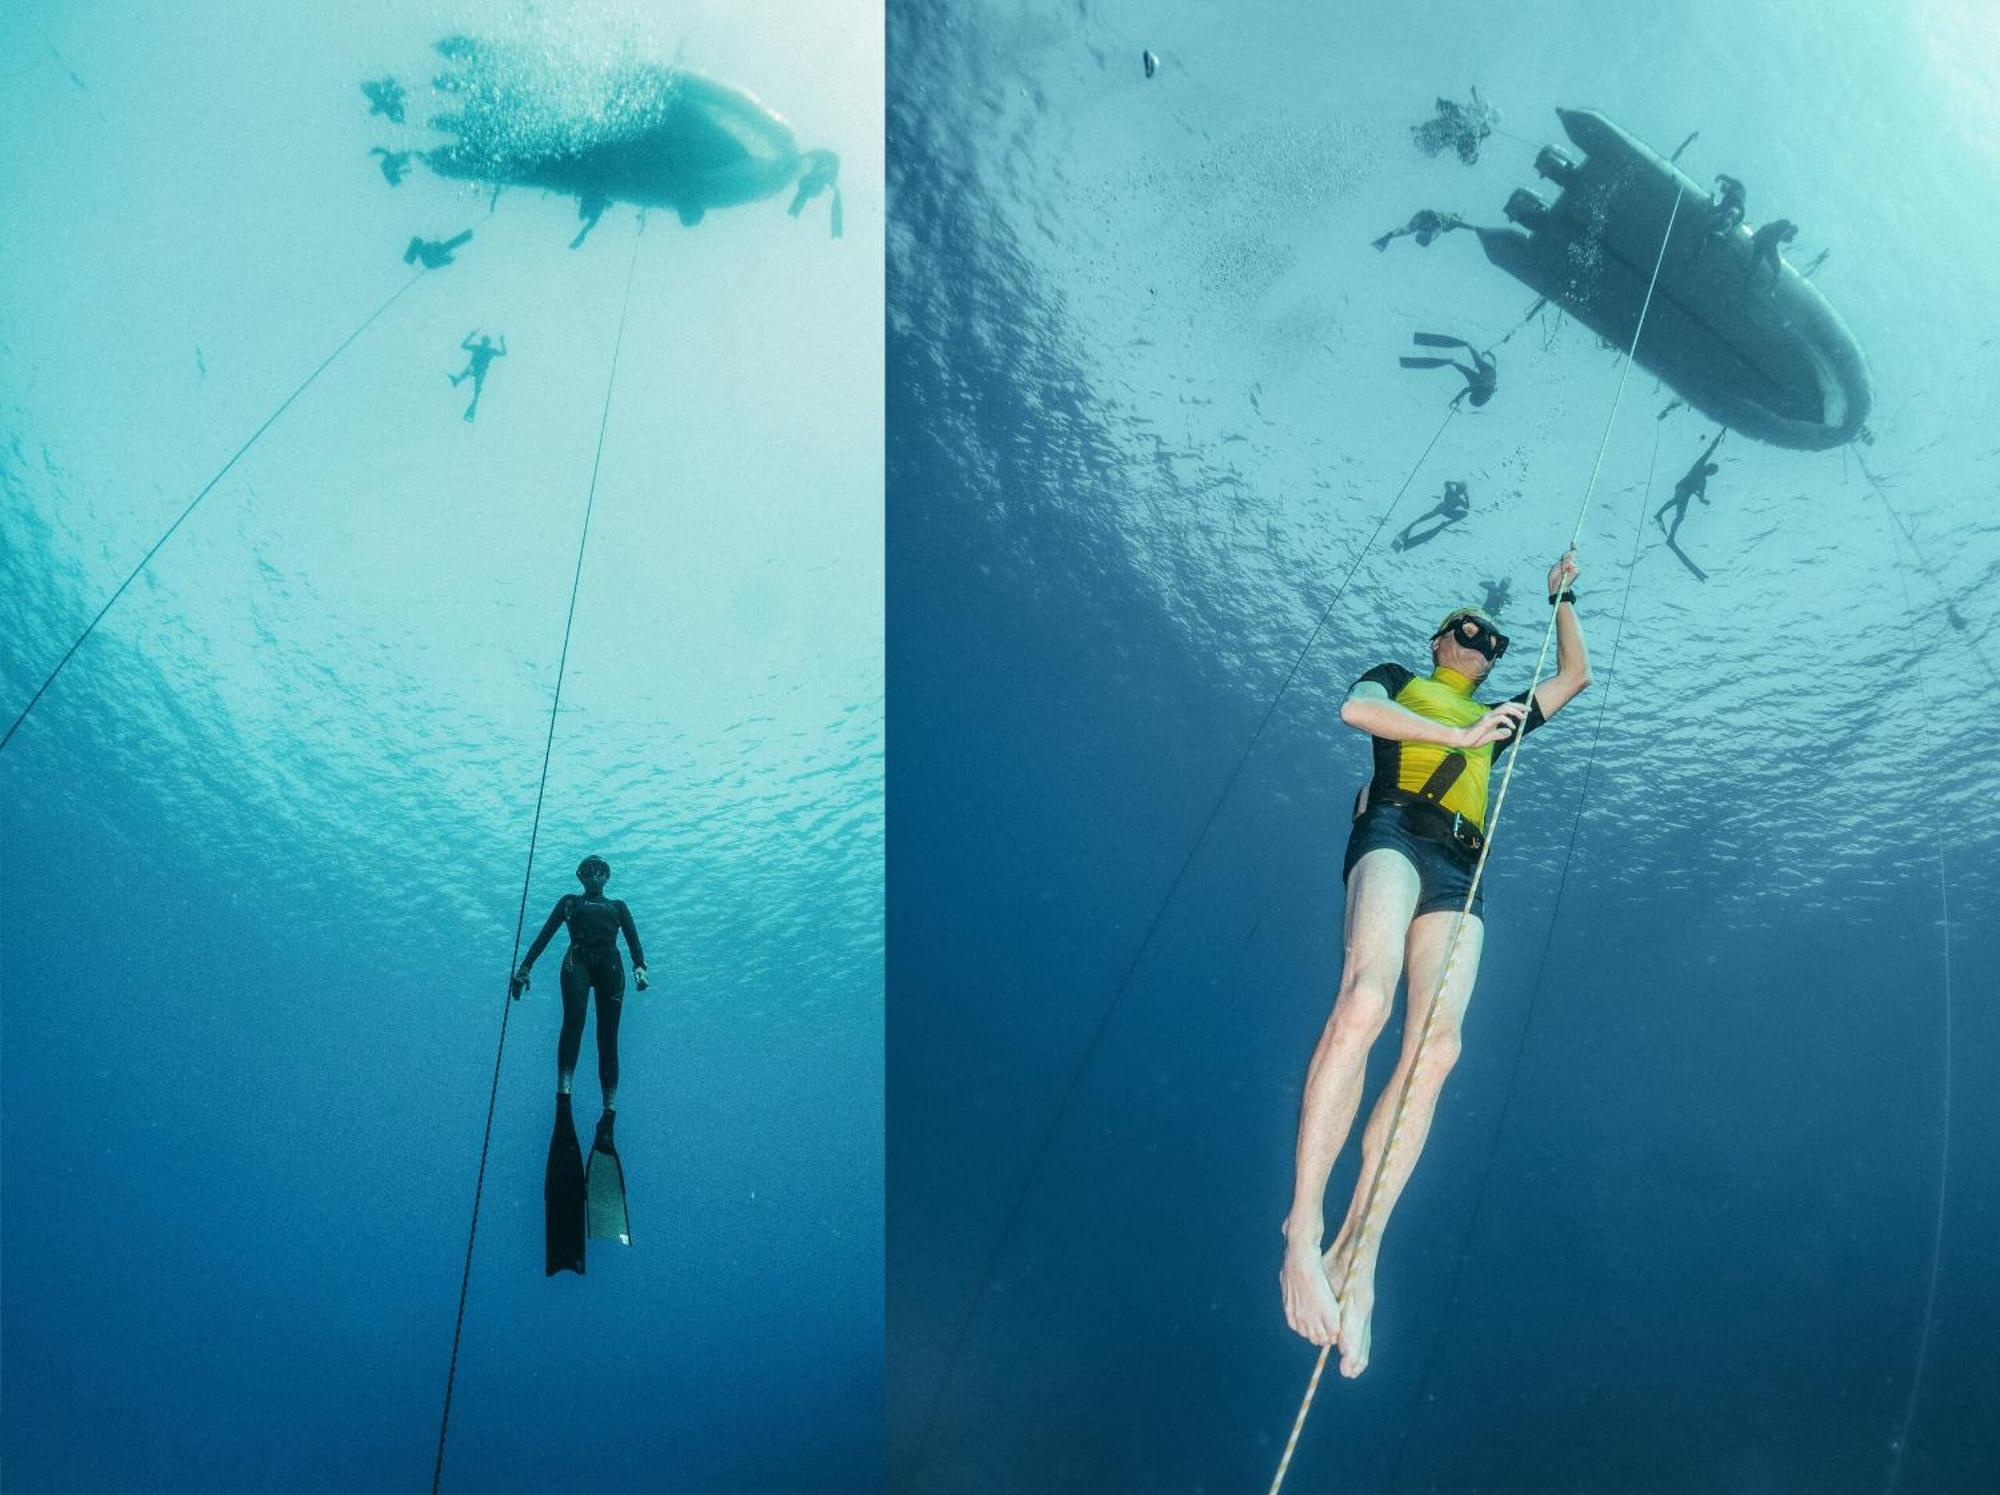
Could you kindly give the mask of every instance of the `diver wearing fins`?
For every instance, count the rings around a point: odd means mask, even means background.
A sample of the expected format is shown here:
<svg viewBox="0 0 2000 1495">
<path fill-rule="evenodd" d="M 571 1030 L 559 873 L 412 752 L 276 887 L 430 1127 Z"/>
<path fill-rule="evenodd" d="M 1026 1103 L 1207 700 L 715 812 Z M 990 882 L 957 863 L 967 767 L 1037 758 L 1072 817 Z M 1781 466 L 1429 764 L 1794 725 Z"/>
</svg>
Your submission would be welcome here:
<svg viewBox="0 0 2000 1495">
<path fill-rule="evenodd" d="M 1469 491 L 1465 482 L 1447 479 L 1441 499 L 1429 510 L 1411 521 L 1391 544 L 1392 551 L 1402 552 L 1434 539 L 1447 528 L 1465 519 L 1470 513 Z M 1439 522 L 1427 529 L 1422 527 L 1434 519 Z"/>
<path fill-rule="evenodd" d="M 1400 365 L 1407 369 L 1454 368 L 1466 379 L 1466 386 L 1452 399 L 1453 406 L 1466 399 L 1474 408 L 1484 406 L 1497 390 L 1497 359 L 1489 352 L 1480 352 L 1463 339 L 1425 332 L 1412 334 L 1412 341 L 1420 346 L 1438 348 L 1461 348 L 1473 359 L 1471 367 L 1447 357 L 1406 355 L 1399 358 Z"/>
<path fill-rule="evenodd" d="M 1578 572 L 1572 553 L 1559 558 L 1547 578 L 1557 637 L 1557 671 L 1531 689 L 1492 705 L 1473 695 L 1506 650 L 1509 641 L 1482 609 L 1461 606 L 1446 614 L 1429 641 L 1435 670 L 1426 678 L 1394 662 L 1376 666 L 1354 683 L 1339 710 L 1342 721 L 1371 739 L 1374 773 L 1358 801 L 1345 859 L 1344 959 L 1336 997 L 1307 1070 L 1298 1126 L 1293 1200 L 1283 1227 L 1286 1245 L 1280 1280 L 1287 1323 L 1316 1346 L 1339 1345 L 1341 1374 L 1356 1377 L 1368 1366 L 1378 1253 L 1388 1219 L 1421 1153 L 1443 1085 L 1459 1051 L 1460 1027 L 1476 979 L 1483 942 L 1482 896 L 1466 905 L 1487 825 L 1489 780 L 1497 749 L 1538 728 L 1590 684 L 1589 664 L 1570 586 Z M 1325 1191 L 1361 1104 L 1368 1053 L 1388 1022 L 1399 976 L 1408 976 L 1403 1053 L 1362 1134 L 1362 1167 L 1346 1217 L 1330 1248 L 1325 1245 Z M 1406 1081 L 1398 1138 L 1378 1185 L 1387 1131 Z M 1439 990 L 1460 915 L 1466 917 L 1447 985 Z M 1410 1073 L 1415 1047 L 1428 1027 L 1421 1065 Z M 1366 1231 L 1357 1236 L 1371 1193 L 1376 1197 Z"/>
<path fill-rule="evenodd" d="M 1373 248 L 1385 252 L 1392 241 L 1403 236 L 1414 236 L 1419 247 L 1428 247 L 1438 236 L 1467 226 L 1458 214 L 1426 209 L 1422 209 L 1415 213 L 1404 227 L 1390 231 L 1372 241 Z"/>
<path fill-rule="evenodd" d="M 510 981 L 510 996 L 517 1000 L 530 986 L 531 967 L 561 926 L 567 924 L 571 941 L 560 971 L 564 1018 L 559 1039 L 557 1112 L 545 1183 L 548 1242 L 547 1274 L 563 1270 L 584 1271 L 584 1235 L 630 1243 L 622 1169 L 613 1138 L 619 1072 L 617 1042 L 626 974 L 616 944 L 621 931 L 632 956 L 634 985 L 647 990 L 648 976 L 641 944 L 627 904 L 603 894 L 612 870 L 601 856 L 587 856 L 575 870 L 585 892 L 560 898 Z M 571 1092 L 591 991 L 597 995 L 597 1041 L 604 1112 L 597 1128 L 587 1172 L 581 1156 L 571 1112 Z"/>
<path fill-rule="evenodd" d="M 1705 506 L 1711 502 L 1706 493 L 1707 479 L 1719 471 L 1719 466 L 1712 460 L 1726 430 L 1719 430 L 1707 449 L 1676 483 L 1671 497 L 1656 510 L 1654 517 L 1666 533 L 1668 547 L 1697 580 L 1704 582 L 1709 578 L 1677 545 L 1677 536 L 1692 501 L 1698 498 Z M 1673 516 L 1670 526 L 1665 517 L 1671 509 Z"/>
</svg>

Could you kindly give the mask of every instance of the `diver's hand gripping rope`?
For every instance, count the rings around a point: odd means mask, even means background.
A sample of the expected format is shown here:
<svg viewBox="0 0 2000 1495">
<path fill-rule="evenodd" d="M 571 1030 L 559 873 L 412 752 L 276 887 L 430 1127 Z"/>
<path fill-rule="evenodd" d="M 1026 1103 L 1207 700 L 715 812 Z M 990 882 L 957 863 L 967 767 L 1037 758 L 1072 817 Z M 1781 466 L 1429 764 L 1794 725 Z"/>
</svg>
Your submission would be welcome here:
<svg viewBox="0 0 2000 1495">
<path fill-rule="evenodd" d="M 1373 1170 L 1335 1297 L 1344 1300 L 1355 1260 L 1361 1255 L 1368 1237 L 1381 1185 L 1393 1152 L 1410 1089 L 1431 1036 L 1456 959 L 1466 919 L 1478 893 L 1519 755 L 1521 735 L 1513 739 L 1465 901 L 1456 918 L 1436 988 L 1402 1084 L 1398 1089 L 1380 1155 Z M 1677 191 L 1604 431 L 1565 554 L 1574 553 L 1593 497 L 1611 430 L 1649 310 L 1683 194 Z M 1323 1345 L 1281 1458 L 1267 1495 L 1279 1494 L 1332 1347 Z M 1528 693 L 1530 704 L 1541 681 L 1560 610 L 1552 607 Z"/>
</svg>

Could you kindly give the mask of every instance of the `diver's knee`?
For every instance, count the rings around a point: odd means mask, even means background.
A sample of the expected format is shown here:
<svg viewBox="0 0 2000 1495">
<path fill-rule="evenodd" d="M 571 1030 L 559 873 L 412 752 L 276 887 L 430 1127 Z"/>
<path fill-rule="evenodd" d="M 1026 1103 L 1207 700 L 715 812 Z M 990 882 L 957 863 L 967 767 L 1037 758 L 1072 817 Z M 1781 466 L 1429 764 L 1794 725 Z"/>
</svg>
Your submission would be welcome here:
<svg viewBox="0 0 2000 1495">
<path fill-rule="evenodd" d="M 1336 1043 L 1370 1047 L 1387 1025 L 1393 997 L 1393 983 L 1385 981 L 1374 973 L 1363 970 L 1344 973 L 1328 1023 L 1328 1032 Z"/>
</svg>

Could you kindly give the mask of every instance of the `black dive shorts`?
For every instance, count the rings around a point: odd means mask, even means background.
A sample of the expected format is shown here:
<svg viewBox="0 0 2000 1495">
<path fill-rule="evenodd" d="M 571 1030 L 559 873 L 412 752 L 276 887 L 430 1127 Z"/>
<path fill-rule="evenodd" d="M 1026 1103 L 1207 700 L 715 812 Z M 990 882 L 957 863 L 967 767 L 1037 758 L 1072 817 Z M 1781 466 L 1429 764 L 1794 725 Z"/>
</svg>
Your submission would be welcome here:
<svg viewBox="0 0 2000 1495">
<path fill-rule="evenodd" d="M 1450 837 L 1444 817 L 1396 803 L 1370 805 L 1354 822 L 1343 865 L 1343 884 L 1348 879 L 1357 861 L 1368 852 L 1387 847 L 1400 852 L 1416 869 L 1421 884 L 1415 914 L 1463 910 L 1478 858 Z M 1474 897 L 1469 913 L 1483 917 L 1484 891 Z"/>
</svg>

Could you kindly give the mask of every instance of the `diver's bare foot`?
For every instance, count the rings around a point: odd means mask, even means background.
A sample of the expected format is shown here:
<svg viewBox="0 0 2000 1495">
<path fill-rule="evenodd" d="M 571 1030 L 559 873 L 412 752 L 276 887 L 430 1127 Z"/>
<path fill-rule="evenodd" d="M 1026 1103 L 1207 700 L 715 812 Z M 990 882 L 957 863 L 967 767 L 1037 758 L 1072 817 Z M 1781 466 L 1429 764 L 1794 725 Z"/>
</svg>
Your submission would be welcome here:
<svg viewBox="0 0 2000 1495">
<path fill-rule="evenodd" d="M 1300 1241 L 1294 1244 L 1289 1237 L 1280 1276 L 1287 1322 L 1292 1329 L 1315 1345 L 1326 1347 L 1335 1343 L 1341 1319 L 1341 1308 L 1335 1297 L 1316 1241 Z"/>
<path fill-rule="evenodd" d="M 1339 1341 L 1342 1351 L 1340 1369 L 1342 1376 L 1356 1378 L 1366 1369 L 1370 1355 L 1374 1298 L 1374 1263 L 1368 1261 L 1354 1263 L 1345 1273 L 1344 1292 L 1340 1302 Z"/>
</svg>

